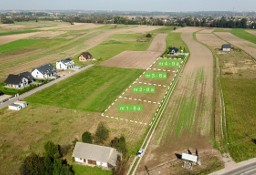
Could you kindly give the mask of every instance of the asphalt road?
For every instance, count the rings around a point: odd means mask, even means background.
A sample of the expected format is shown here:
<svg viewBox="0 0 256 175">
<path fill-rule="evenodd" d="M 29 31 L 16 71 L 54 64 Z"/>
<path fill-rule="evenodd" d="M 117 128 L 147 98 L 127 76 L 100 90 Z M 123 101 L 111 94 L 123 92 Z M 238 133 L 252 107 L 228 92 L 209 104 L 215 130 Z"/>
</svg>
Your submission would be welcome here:
<svg viewBox="0 0 256 175">
<path fill-rule="evenodd" d="M 38 87 L 23 94 L 19 96 L 11 98 L 11 99 L 1 104 L 0 105 L 0 109 L 4 108 L 18 100 L 24 99 L 25 98 L 35 93 L 51 86 L 72 76 L 81 72 L 94 66 L 95 65 L 89 65 L 85 67 L 84 67 L 73 72 L 67 75 L 52 81 L 48 83 Z"/>
<path fill-rule="evenodd" d="M 231 166 L 229 166 L 223 169 L 210 174 L 211 175 L 256 175 L 256 158 L 254 158 L 252 159 L 237 163 Z"/>
</svg>

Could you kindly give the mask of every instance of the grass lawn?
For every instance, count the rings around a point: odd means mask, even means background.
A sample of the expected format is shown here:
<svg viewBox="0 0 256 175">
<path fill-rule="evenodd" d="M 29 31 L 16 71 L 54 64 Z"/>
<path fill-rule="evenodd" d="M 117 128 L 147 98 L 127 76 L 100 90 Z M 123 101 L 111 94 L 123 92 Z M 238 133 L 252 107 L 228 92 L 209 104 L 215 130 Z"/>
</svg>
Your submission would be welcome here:
<svg viewBox="0 0 256 175">
<path fill-rule="evenodd" d="M 144 71 L 142 70 L 136 70 L 116 68 L 112 68 L 96 66 L 90 69 L 80 73 L 70 78 L 55 85 L 37 93 L 31 96 L 26 99 L 31 103 L 35 103 L 44 104 L 61 107 L 72 109 L 78 109 L 84 111 L 103 112 L 117 97 L 126 88 Z"/>
<path fill-rule="evenodd" d="M 1 175 L 17 174 L 21 162 L 25 157 L 33 152 L 41 154 L 44 152 L 44 144 L 48 141 L 52 141 L 61 145 L 71 145 L 73 140 L 76 138 L 80 139 L 83 132 L 86 131 L 95 132 L 98 123 L 102 118 L 99 113 L 88 113 L 75 110 L 67 109 L 44 105 L 35 105 L 30 103 L 28 107 L 18 112 L 5 109 L 0 110 L 0 157 L 1 165 L 0 163 Z M 70 161 L 71 158 L 72 148 L 71 148 L 67 157 Z"/>
<path fill-rule="evenodd" d="M 111 171 L 100 169 L 102 168 L 94 167 L 85 166 L 77 165 L 73 164 L 72 166 L 75 173 L 75 175 L 88 175 L 86 174 L 91 175 L 112 175 L 112 172 Z"/>
<path fill-rule="evenodd" d="M 214 32 L 229 32 L 238 37 L 251 42 L 256 44 L 256 39 L 255 35 L 252 34 L 247 32 L 247 31 L 244 30 L 246 29 L 232 29 L 228 30 L 220 29 L 215 29 Z"/>
<path fill-rule="evenodd" d="M 256 110 L 255 105 L 256 97 L 256 93 L 255 89 L 256 85 L 256 79 L 242 79 L 222 78 L 221 82 L 224 95 L 226 109 L 227 125 L 228 138 L 227 142 L 230 143 L 227 145 L 229 150 L 232 157 L 235 161 L 240 161 L 255 157 L 256 155 L 256 142 L 255 144 L 256 136 L 255 124 L 256 122 Z"/>
<path fill-rule="evenodd" d="M 55 45 L 59 44 L 65 41 L 66 40 L 60 39 L 50 39 L 52 40 L 44 39 L 20 39 L 22 40 L 17 40 L 10 43 L 5 44 L 1 45 L 0 46 L 0 54 L 13 54 L 23 52 L 30 50 L 41 49 L 46 48 L 44 49 L 50 48 Z"/>
<path fill-rule="evenodd" d="M 151 39 L 147 42 L 138 42 L 137 39 L 144 37 L 142 34 L 118 34 L 111 36 L 109 39 L 103 42 L 97 46 L 89 50 L 89 51 L 95 58 L 100 59 L 101 59 L 101 61 L 108 59 L 126 50 L 139 51 L 143 51 L 147 49 L 151 43 Z"/>
<path fill-rule="evenodd" d="M 170 47 L 170 46 L 180 48 L 180 47 L 184 48 L 185 46 L 186 51 L 190 51 L 189 50 L 187 46 L 183 40 L 181 38 L 181 33 L 177 33 L 171 32 L 167 37 L 167 46 Z"/>
</svg>

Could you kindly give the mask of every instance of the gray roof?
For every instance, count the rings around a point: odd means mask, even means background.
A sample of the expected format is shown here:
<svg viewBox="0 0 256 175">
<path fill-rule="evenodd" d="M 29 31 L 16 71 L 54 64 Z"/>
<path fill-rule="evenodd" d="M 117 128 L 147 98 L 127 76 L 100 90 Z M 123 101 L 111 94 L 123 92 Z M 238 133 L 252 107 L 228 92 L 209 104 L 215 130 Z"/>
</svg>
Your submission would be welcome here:
<svg viewBox="0 0 256 175">
<path fill-rule="evenodd" d="M 62 64 L 63 62 L 64 64 L 72 61 L 72 58 L 68 58 L 61 60 Z"/>
<path fill-rule="evenodd" d="M 30 72 L 22 72 L 24 73 L 20 73 L 20 76 L 27 78 L 29 81 L 33 81 L 34 80 L 33 77 Z"/>
<path fill-rule="evenodd" d="M 87 143 L 77 142 L 76 143 L 73 153 L 73 157 L 97 161 L 109 163 L 110 165 L 115 166 L 117 161 L 118 153 L 116 149 L 109 147 L 101 146 Z"/>
<path fill-rule="evenodd" d="M 55 67 L 50 64 L 46 64 L 37 68 L 36 69 L 43 74 L 53 73 L 57 71 L 56 70 Z"/>
<path fill-rule="evenodd" d="M 231 44 L 224 44 L 223 43 L 222 48 L 231 48 Z"/>
<path fill-rule="evenodd" d="M 19 85 L 21 82 L 22 84 L 22 79 L 25 78 L 27 78 L 20 75 L 17 75 L 9 74 L 6 80 L 5 81 L 6 84 Z"/>
</svg>

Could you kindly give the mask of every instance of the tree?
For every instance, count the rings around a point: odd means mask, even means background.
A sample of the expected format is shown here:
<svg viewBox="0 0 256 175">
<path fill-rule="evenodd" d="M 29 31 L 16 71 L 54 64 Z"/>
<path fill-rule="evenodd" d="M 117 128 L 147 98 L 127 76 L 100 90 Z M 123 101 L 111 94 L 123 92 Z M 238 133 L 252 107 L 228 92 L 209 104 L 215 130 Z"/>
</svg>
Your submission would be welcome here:
<svg viewBox="0 0 256 175">
<path fill-rule="evenodd" d="M 59 158 L 61 157 L 60 150 L 60 146 L 56 144 L 54 144 L 54 143 L 50 141 L 46 143 L 44 147 L 46 155 L 47 156 L 53 158 Z"/>
<path fill-rule="evenodd" d="M 108 130 L 103 122 L 100 122 L 97 127 L 97 129 L 95 135 L 95 142 L 98 143 L 103 143 L 109 136 L 109 130 Z"/>
<path fill-rule="evenodd" d="M 124 158 L 126 157 L 128 151 L 127 148 L 126 141 L 124 136 L 119 137 L 121 138 L 116 137 L 112 140 L 111 141 L 110 146 L 116 148 L 117 150 L 117 151 L 121 152 Z"/>
<path fill-rule="evenodd" d="M 153 36 L 149 33 L 147 34 L 146 35 L 147 38 L 151 38 Z"/>
<path fill-rule="evenodd" d="M 23 175 L 44 175 L 45 166 L 44 165 L 44 157 L 42 157 L 34 153 L 29 156 L 25 158 L 20 168 L 20 174 Z"/>
<path fill-rule="evenodd" d="M 92 143 L 92 134 L 89 132 L 87 131 L 83 133 L 82 136 L 82 141 L 85 143 Z"/>
</svg>

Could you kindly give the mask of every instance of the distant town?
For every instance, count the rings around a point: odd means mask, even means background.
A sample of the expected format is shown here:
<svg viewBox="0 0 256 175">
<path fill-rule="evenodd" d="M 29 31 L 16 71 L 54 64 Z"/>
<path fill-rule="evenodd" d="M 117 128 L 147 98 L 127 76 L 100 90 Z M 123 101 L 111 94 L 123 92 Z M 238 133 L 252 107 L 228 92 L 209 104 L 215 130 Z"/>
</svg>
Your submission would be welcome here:
<svg viewBox="0 0 256 175">
<path fill-rule="evenodd" d="M 85 23 L 114 24 L 142 25 L 149 25 L 172 26 L 183 26 L 181 27 L 190 26 L 213 27 L 232 28 L 256 28 L 256 12 L 237 12 L 233 11 L 221 12 L 159 12 L 130 12 L 108 11 L 78 11 L 80 10 L 72 11 L 24 11 L 10 10 L 8 11 L 1 11 L 1 22 L 7 24 L 24 21 L 31 21 L 46 20 L 59 21 L 70 22 L 72 25 L 74 22 Z"/>
</svg>

